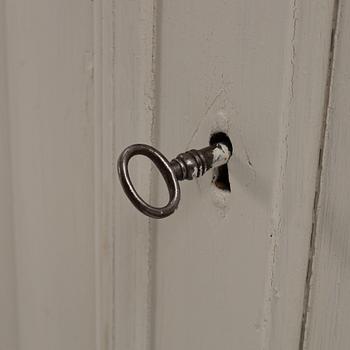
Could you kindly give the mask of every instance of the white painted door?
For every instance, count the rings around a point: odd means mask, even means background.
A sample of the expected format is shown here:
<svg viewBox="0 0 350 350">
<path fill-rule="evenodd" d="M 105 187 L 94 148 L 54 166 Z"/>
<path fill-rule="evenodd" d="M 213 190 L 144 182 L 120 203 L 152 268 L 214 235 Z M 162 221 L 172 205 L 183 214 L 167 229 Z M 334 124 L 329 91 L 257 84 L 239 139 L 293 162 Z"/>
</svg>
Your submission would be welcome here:
<svg viewBox="0 0 350 350">
<path fill-rule="evenodd" d="M 75 0 L 0 0 L 0 195 L 0 279 L 0 350 L 90 350 L 154 350 L 265 349 L 278 350 L 349 349 L 350 343 L 347 328 L 350 323 L 347 298 L 349 286 L 348 241 L 348 156 L 348 68 L 349 6 L 344 0 L 268 0 L 263 2 L 247 0 Z M 226 132 L 235 147 L 235 153 L 229 163 L 230 193 L 215 186 L 210 172 L 198 180 L 181 183 L 182 196 L 179 208 L 171 217 L 156 221 L 143 216 L 127 200 L 117 178 L 115 166 L 119 152 L 132 143 L 151 143 L 170 159 L 186 149 L 205 147 L 214 132 Z M 164 201 L 166 192 L 162 181 L 143 158 L 133 163 L 132 175 L 142 196 L 155 205 Z"/>
</svg>

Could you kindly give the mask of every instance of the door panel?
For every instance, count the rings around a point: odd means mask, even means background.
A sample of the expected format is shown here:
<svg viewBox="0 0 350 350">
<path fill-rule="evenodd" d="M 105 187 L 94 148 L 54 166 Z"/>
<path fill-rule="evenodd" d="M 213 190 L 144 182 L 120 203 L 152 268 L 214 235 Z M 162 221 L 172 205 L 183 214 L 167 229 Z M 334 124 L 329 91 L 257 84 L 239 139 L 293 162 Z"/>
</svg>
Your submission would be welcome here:
<svg viewBox="0 0 350 350">
<path fill-rule="evenodd" d="M 168 219 L 157 222 L 155 257 L 154 300 L 154 349 L 219 349 L 298 348 L 309 242 L 312 223 L 312 214 L 327 65 L 316 57 L 327 57 L 329 48 L 332 2 L 323 2 L 324 10 L 312 13 L 316 6 L 277 1 L 260 3 L 247 1 L 237 2 L 217 1 L 214 7 L 212 1 L 179 1 L 163 0 L 159 10 L 159 25 L 158 146 L 166 155 L 173 156 L 181 151 L 206 145 L 212 132 L 223 131 L 229 135 L 236 150 L 229 165 L 231 193 L 226 193 L 214 186 L 209 175 L 191 183 L 182 183 L 182 200 L 177 213 Z M 318 38 L 320 31 L 313 26 L 325 19 L 321 40 Z M 311 44 L 319 53 L 303 50 Z"/>
</svg>

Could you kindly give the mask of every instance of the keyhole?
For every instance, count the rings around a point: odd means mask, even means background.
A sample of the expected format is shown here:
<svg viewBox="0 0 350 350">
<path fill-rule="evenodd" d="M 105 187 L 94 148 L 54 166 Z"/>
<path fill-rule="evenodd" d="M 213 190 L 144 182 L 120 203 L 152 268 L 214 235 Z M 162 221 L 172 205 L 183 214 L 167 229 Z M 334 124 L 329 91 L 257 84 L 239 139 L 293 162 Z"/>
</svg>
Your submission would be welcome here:
<svg viewBox="0 0 350 350">
<path fill-rule="evenodd" d="M 213 177 L 212 181 L 217 188 L 224 191 L 231 192 L 231 188 L 230 184 L 228 168 L 227 164 L 218 167 L 213 170 Z M 209 143 L 211 145 L 221 142 L 219 143 L 224 143 L 229 149 L 232 155 L 233 148 L 230 139 L 226 133 L 222 132 L 218 132 L 211 135 Z"/>
</svg>

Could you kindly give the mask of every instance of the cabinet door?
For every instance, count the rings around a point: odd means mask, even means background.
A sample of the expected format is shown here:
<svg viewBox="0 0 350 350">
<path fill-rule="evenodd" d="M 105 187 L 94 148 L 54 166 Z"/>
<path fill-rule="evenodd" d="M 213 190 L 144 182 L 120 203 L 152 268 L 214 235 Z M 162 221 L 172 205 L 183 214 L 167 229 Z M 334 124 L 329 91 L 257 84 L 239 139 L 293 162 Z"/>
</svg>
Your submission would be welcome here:
<svg viewBox="0 0 350 350">
<path fill-rule="evenodd" d="M 347 57 L 349 50 L 343 36 L 339 36 L 339 70 L 334 79 L 334 90 L 330 96 L 332 72 L 338 61 L 333 59 L 336 34 L 349 32 L 345 19 L 336 30 L 340 12 L 349 18 L 349 10 L 341 0 L 215 0 L 31 0 L 0 0 L 0 94 L 0 171 L 1 280 L 7 285 L 0 292 L 0 349 L 19 350 L 183 350 L 242 349 L 287 350 L 328 348 L 347 349 L 346 319 L 347 261 L 345 176 L 337 183 L 333 178 L 348 171 L 344 149 L 347 145 L 346 115 Z M 212 170 L 200 179 L 181 183 L 182 197 L 178 210 L 170 217 L 160 220 L 149 219 L 134 208 L 121 189 L 115 167 L 117 158 L 124 147 L 134 143 L 146 143 L 155 146 L 170 159 L 183 151 L 207 146 L 214 133 L 226 133 L 236 149 L 228 165 L 228 175 L 224 184 L 214 183 Z M 148 201 L 158 206 L 166 200 L 166 190 L 162 179 L 145 159 L 138 157 L 131 163 L 131 174 L 139 192 Z M 342 107 L 332 113 L 333 123 L 327 116 L 329 100 Z M 322 313 L 324 304 L 329 305 L 329 318 Z M 342 326 L 333 338 L 331 333 L 340 322 Z M 330 239 L 330 226 L 338 239 Z M 338 288 L 335 295 L 329 281 Z M 339 259 L 328 264 L 335 254 Z M 313 272 L 318 280 L 313 284 Z"/>
<path fill-rule="evenodd" d="M 349 187 L 350 170 L 349 155 L 350 139 L 349 141 L 350 123 L 349 113 L 350 109 L 349 97 L 350 81 L 349 57 L 350 49 L 349 41 L 350 29 L 350 3 L 340 0 L 337 14 L 335 18 L 335 36 L 334 41 L 332 67 L 328 94 L 326 103 L 327 109 L 324 126 L 324 146 L 322 154 L 318 188 L 319 196 L 315 212 L 315 224 L 312 241 L 308 283 L 307 287 L 309 291 L 307 321 L 305 326 L 304 349 L 319 349 L 348 349 L 350 344 L 349 325 L 350 320 L 349 297 L 350 286 L 349 261 L 349 231 L 350 223 L 349 210 L 350 206 Z"/>
<path fill-rule="evenodd" d="M 151 143 L 170 158 L 185 150 L 207 146 L 212 133 L 223 132 L 229 136 L 236 150 L 228 166 L 231 191 L 224 191 L 214 184 L 210 173 L 196 181 L 181 183 L 182 199 L 178 210 L 169 218 L 156 221 L 143 217 L 127 200 L 117 182 L 110 203 L 113 218 L 110 223 L 113 241 L 115 347 L 119 349 L 298 349 L 305 330 L 306 285 L 311 234 L 313 229 L 315 192 L 318 183 L 319 151 L 321 146 L 327 90 L 332 31 L 336 4 L 333 0 L 311 1 L 264 1 L 140 0 L 136 1 L 115 1 L 111 20 L 113 28 L 113 60 L 110 64 L 113 74 L 112 119 L 114 134 L 110 136 L 115 156 L 127 145 L 137 142 Z M 132 171 L 139 190 L 149 200 L 158 204 L 166 201 L 166 191 L 161 179 L 150 170 L 149 164 L 139 159 Z M 109 124 L 105 132 L 109 136 Z"/>
</svg>

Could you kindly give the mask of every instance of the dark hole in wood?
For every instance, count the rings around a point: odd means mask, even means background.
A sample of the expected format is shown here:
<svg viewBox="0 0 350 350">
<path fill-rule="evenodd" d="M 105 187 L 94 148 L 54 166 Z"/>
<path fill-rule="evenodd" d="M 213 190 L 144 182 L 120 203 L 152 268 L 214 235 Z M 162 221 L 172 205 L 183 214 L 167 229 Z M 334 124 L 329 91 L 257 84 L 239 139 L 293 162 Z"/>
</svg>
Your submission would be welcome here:
<svg viewBox="0 0 350 350">
<path fill-rule="evenodd" d="M 231 192 L 231 188 L 229 179 L 229 175 L 228 168 L 227 164 L 225 164 L 219 167 L 218 167 L 213 170 L 213 179 L 212 181 L 215 185 L 218 188 L 225 191 Z M 209 143 L 211 145 L 221 142 L 219 143 L 224 143 L 229 149 L 232 155 L 232 152 L 233 148 L 229 137 L 228 137 L 226 133 L 222 132 L 218 132 L 211 135 Z"/>
</svg>

